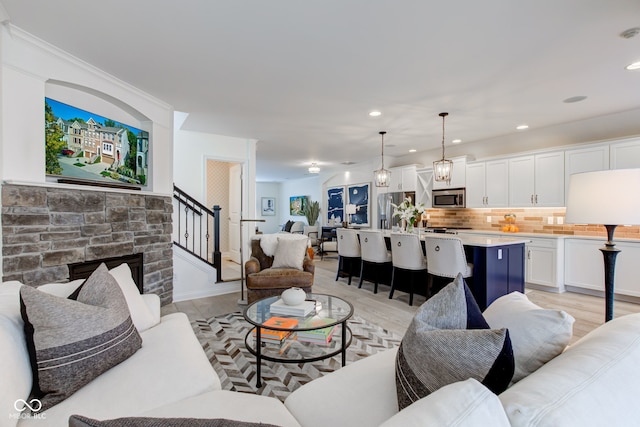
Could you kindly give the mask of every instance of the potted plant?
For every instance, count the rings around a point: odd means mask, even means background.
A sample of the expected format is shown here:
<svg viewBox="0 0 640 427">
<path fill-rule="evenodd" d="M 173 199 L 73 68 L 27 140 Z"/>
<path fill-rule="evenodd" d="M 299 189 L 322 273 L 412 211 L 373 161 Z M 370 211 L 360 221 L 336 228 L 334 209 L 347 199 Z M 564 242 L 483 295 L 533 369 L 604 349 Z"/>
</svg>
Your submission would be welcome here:
<svg viewBox="0 0 640 427">
<path fill-rule="evenodd" d="M 320 210 L 319 202 L 315 201 L 309 201 L 304 207 L 303 212 L 308 222 L 308 226 L 314 226 L 317 221 L 319 216 Z"/>
</svg>

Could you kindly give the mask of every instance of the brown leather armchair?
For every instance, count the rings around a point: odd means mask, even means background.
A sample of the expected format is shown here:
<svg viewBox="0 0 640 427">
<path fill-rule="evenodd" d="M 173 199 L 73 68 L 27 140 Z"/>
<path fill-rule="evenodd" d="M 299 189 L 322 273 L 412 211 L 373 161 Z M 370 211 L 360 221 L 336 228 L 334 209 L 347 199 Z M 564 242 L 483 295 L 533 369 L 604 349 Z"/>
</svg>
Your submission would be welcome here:
<svg viewBox="0 0 640 427">
<path fill-rule="evenodd" d="M 248 304 L 266 297 L 279 295 L 285 290 L 292 287 L 298 287 L 309 293 L 313 284 L 315 268 L 313 260 L 306 256 L 303 262 L 303 270 L 299 270 L 294 268 L 271 268 L 273 261 L 273 256 L 266 255 L 262 249 L 259 239 L 251 239 L 251 258 L 244 264 L 245 272 Z"/>
</svg>

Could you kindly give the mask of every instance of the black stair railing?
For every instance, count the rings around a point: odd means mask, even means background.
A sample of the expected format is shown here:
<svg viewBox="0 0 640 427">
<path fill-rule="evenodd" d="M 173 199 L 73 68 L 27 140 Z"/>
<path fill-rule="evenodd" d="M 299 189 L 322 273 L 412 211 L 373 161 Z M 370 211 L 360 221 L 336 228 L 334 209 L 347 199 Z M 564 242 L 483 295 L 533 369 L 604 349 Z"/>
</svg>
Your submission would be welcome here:
<svg viewBox="0 0 640 427">
<path fill-rule="evenodd" d="M 174 239 L 174 244 L 215 268 L 216 268 L 216 282 L 222 282 L 222 259 L 220 249 L 220 206 L 214 205 L 212 210 L 208 208 L 179 188 L 174 185 L 173 192 L 173 197 L 177 202 L 177 214 L 176 218 L 177 228 L 177 241 Z M 211 257 L 209 255 L 212 248 Z"/>
</svg>

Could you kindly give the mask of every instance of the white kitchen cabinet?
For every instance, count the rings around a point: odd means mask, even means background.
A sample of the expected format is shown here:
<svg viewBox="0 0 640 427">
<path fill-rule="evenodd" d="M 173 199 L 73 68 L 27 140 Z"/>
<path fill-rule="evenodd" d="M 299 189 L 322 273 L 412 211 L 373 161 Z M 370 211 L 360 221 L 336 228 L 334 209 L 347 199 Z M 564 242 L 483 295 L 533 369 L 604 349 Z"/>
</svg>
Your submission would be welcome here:
<svg viewBox="0 0 640 427">
<path fill-rule="evenodd" d="M 390 169 L 391 173 L 390 185 L 388 188 L 388 192 L 412 192 L 416 191 L 416 165 L 410 165 L 406 166 L 398 167 Z"/>
<path fill-rule="evenodd" d="M 545 289 L 555 292 L 564 292 L 564 271 L 563 267 L 564 247 L 564 240 L 561 238 L 531 238 L 530 242 L 526 244 L 526 283 L 529 285 L 539 285 Z"/>
<path fill-rule="evenodd" d="M 550 152 L 532 155 L 516 157 L 509 159 L 509 207 L 527 207 L 531 206 L 544 207 L 564 206 L 564 152 Z"/>
<path fill-rule="evenodd" d="M 613 143 L 610 144 L 610 169 L 640 168 L 640 138 L 634 138 Z"/>
<path fill-rule="evenodd" d="M 432 200 L 433 178 L 433 169 L 416 169 L 416 187 L 415 196 L 416 198 L 415 203 L 421 203 L 428 209 L 432 208 Z"/>
<path fill-rule="evenodd" d="M 602 253 L 599 249 L 604 247 L 606 237 L 601 239 L 577 238 L 566 238 L 565 243 L 565 285 L 568 290 L 599 294 L 604 292 L 604 262 Z M 640 283 L 637 279 L 637 265 L 640 258 L 640 241 L 624 240 L 626 241 L 616 241 L 616 248 L 622 250 L 617 256 L 615 270 L 614 290 L 616 294 L 640 297 Z"/>
<path fill-rule="evenodd" d="M 609 144 L 599 144 L 581 148 L 565 150 L 565 199 L 568 194 L 568 188 L 571 174 L 604 170 L 609 169 Z"/>
<path fill-rule="evenodd" d="M 467 198 L 466 207 L 471 208 L 508 207 L 508 161 L 505 159 L 491 161 L 470 163 L 466 167 L 466 194 Z"/>
<path fill-rule="evenodd" d="M 433 185 L 433 189 L 441 189 L 464 188 L 466 185 L 466 157 L 459 158 L 452 158 L 453 165 L 450 183 L 445 182 L 441 182 L 434 181 Z"/>
</svg>

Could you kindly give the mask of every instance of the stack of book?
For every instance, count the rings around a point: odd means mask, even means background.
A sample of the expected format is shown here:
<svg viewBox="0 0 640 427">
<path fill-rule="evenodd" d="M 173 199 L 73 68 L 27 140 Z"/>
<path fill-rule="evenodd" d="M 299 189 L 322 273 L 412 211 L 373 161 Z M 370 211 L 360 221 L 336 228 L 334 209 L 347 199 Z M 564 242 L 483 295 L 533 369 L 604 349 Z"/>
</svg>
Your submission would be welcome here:
<svg viewBox="0 0 640 427">
<path fill-rule="evenodd" d="M 298 331 L 296 334 L 296 340 L 303 342 L 307 342 L 319 344 L 327 344 L 331 342 L 334 333 L 338 326 L 338 325 L 329 326 L 322 328 L 320 327 L 323 325 L 334 323 L 337 319 L 312 317 L 313 318 L 306 319 L 300 326 L 300 328 L 319 327 L 319 329 L 316 329 L 304 331 Z"/>
<path fill-rule="evenodd" d="M 292 329 L 298 324 L 298 320 L 289 318 L 275 317 L 271 317 L 264 323 L 260 333 L 261 342 L 266 343 L 270 343 L 281 344 L 291 335 L 291 331 L 268 329 L 269 326 L 274 327 Z M 253 333 L 254 341 L 258 335 L 254 327 Z"/>
<path fill-rule="evenodd" d="M 282 299 L 278 299 L 278 300 L 270 305 L 270 313 L 275 314 L 286 315 L 300 317 L 304 317 L 311 313 L 311 312 L 315 310 L 315 301 L 304 301 L 300 304 L 294 306 L 286 305 Z"/>
</svg>

